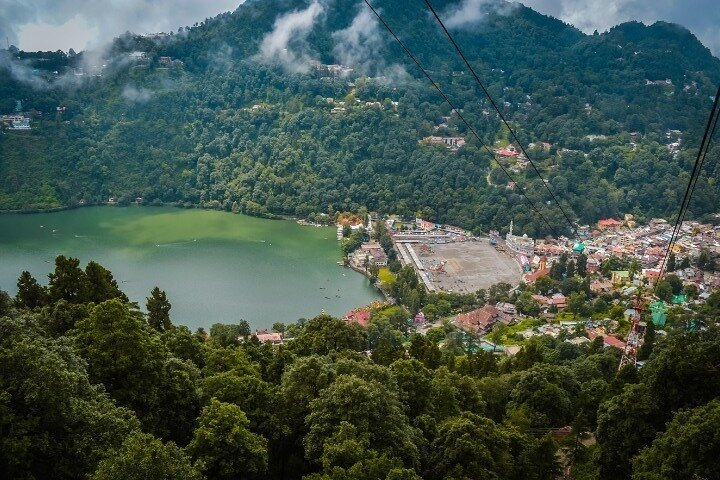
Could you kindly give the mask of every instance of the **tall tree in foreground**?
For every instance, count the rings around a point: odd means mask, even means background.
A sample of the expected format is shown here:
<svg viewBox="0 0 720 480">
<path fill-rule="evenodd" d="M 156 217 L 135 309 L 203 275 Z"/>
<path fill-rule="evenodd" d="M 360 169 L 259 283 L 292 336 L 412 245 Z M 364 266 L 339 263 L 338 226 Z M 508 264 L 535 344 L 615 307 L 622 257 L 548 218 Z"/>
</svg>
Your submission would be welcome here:
<svg viewBox="0 0 720 480">
<path fill-rule="evenodd" d="M 161 290 L 156 285 L 151 292 L 151 296 L 147 298 L 146 307 L 148 311 L 147 323 L 156 330 L 161 332 L 170 329 L 172 326 L 169 313 L 171 305 L 167 298 L 165 291 Z"/>
<path fill-rule="evenodd" d="M 720 400 L 716 399 L 702 407 L 680 411 L 668 425 L 667 430 L 656 439 L 651 446 L 642 450 L 633 460 L 633 480 L 670 480 L 716 478 L 720 469 L 720 441 L 718 437 L 718 425 L 720 425 Z"/>
<path fill-rule="evenodd" d="M 48 275 L 49 279 L 49 294 L 52 302 L 63 299 L 71 303 L 83 303 L 87 301 L 88 287 L 88 281 L 85 272 L 79 267 L 80 263 L 78 259 L 65 257 L 63 254 L 55 258 L 55 270 Z"/>
<path fill-rule="evenodd" d="M 88 290 L 87 301 L 98 303 L 115 298 L 119 298 L 127 303 L 128 298 L 119 288 L 117 282 L 110 271 L 94 261 L 90 261 L 85 268 L 85 272 L 88 282 Z"/>
<path fill-rule="evenodd" d="M 166 444 L 151 435 L 137 432 L 126 438 L 120 447 L 109 452 L 108 456 L 101 461 L 96 471 L 90 476 L 90 480 L 113 480 L 121 478 L 127 480 L 172 480 L 176 479 L 199 480 L 203 478 L 199 471 L 192 465 L 187 455 L 172 442 Z"/>
<path fill-rule="evenodd" d="M 156 411 L 159 393 L 163 386 L 163 365 L 166 359 L 166 350 L 159 339 L 148 335 L 139 317 L 131 312 L 126 304 L 117 299 L 113 299 L 95 306 L 88 317 L 77 322 L 75 330 L 75 337 L 79 351 L 88 363 L 88 372 L 93 383 L 102 383 L 110 394 L 120 405 L 129 407 L 134 410 L 145 426 L 153 428 L 157 422 Z"/>
<path fill-rule="evenodd" d="M 203 473 L 210 478 L 221 480 L 228 480 L 240 478 L 259 478 L 267 469 L 268 458 L 267 441 L 261 436 L 253 434 L 248 428 L 250 423 L 245 414 L 237 405 L 225 403 L 212 399 L 209 405 L 204 408 L 198 420 L 199 424 L 187 449 L 193 459 L 200 462 Z"/>
<path fill-rule="evenodd" d="M 17 283 L 17 294 L 15 298 L 15 301 L 18 306 L 27 308 L 31 310 L 35 309 L 37 307 L 44 306 L 47 302 L 47 292 L 45 288 L 37 282 L 37 280 L 27 271 L 23 271 L 20 276 Z"/>
</svg>

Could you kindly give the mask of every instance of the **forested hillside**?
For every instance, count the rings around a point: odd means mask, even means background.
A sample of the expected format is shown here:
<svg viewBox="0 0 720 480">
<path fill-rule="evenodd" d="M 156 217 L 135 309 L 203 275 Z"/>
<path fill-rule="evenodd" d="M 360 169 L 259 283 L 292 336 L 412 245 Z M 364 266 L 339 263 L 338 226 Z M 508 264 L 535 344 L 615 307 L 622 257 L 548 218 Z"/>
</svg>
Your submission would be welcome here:
<svg viewBox="0 0 720 480">
<path fill-rule="evenodd" d="M 549 233 L 509 181 L 361 2 L 354 0 L 253 0 L 234 11 L 157 38 L 123 35 L 100 58 L 90 54 L 0 52 L 0 113 L 12 113 L 18 99 L 33 118 L 31 132 L 6 130 L 0 137 L 0 209 L 22 210 L 107 202 L 110 197 L 122 204 L 141 197 L 145 203 L 169 203 L 241 211 L 257 215 L 284 214 L 304 216 L 314 213 L 355 210 L 363 206 L 382 213 L 416 214 L 473 229 L 506 226 L 512 219 L 532 236 Z M 626 23 L 602 34 L 587 36 L 570 26 L 518 5 L 499 3 L 435 1 L 435 6 L 450 25 L 477 71 L 525 144 L 533 143 L 530 154 L 567 210 L 582 224 L 620 213 L 633 213 L 640 219 L 676 213 L 720 76 L 720 63 L 691 33 L 675 25 Z M 508 137 L 479 87 L 467 72 L 420 0 L 398 10 L 388 1 L 376 1 L 382 13 L 489 146 L 506 146 Z M 688 215 L 698 217 L 719 210 L 717 149 L 709 154 Z M 514 176 L 559 231 L 565 222 L 532 170 L 516 169 Z M 418 142 L 429 135 L 464 136 L 468 143 L 457 151 Z M 482 3 L 481 21 L 457 14 L 458 7 Z M 354 69 L 337 74 L 322 65 L 341 64 Z M 503 159 L 506 168 L 515 168 L 514 159 Z M 679 140 L 679 153 L 666 146 Z"/>
<path fill-rule="evenodd" d="M 421 334 L 411 332 L 409 314 L 400 304 L 373 309 L 367 328 L 324 315 L 273 328 L 285 334 L 285 345 L 260 344 L 245 321 L 232 325 L 215 324 L 208 333 L 172 325 L 170 303 L 159 287 L 148 293 L 146 315 L 130 304 L 109 271 L 92 261 L 83 269 L 77 259 L 58 256 L 45 288 L 26 271 L 20 276 L 15 300 L 0 290 L 0 477 L 16 479 L 229 479 L 386 480 L 448 479 L 549 480 L 559 478 L 562 464 L 573 466 L 573 479 L 598 480 L 715 478 L 719 467 L 717 428 L 720 417 L 720 333 L 716 326 L 720 311 L 720 292 L 715 291 L 703 304 L 668 312 L 667 335 L 647 336 L 640 355 L 648 360 L 640 371 L 630 364 L 618 371 L 619 349 L 604 347 L 602 335 L 582 345 L 545 335 L 529 339 L 513 357 L 477 349 L 477 341 L 446 322 Z M 593 303 L 580 301 L 582 309 L 624 310 L 601 297 Z M 488 300 L 502 290 L 500 286 L 489 289 Z M 704 328 L 685 328 L 689 321 Z"/>
</svg>

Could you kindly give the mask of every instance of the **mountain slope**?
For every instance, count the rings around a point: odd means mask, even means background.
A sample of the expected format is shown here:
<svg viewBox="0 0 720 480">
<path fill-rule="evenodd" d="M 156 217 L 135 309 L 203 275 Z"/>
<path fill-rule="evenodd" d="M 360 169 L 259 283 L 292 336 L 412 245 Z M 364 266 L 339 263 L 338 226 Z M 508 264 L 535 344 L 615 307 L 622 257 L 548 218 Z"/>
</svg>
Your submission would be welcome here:
<svg viewBox="0 0 720 480">
<path fill-rule="evenodd" d="M 45 111 L 32 132 L 0 135 L 0 149 L 6 158 L 22 156 L 26 143 L 40 141 L 47 147 L 22 161 L 0 161 L 0 174 L 10 180 L 0 184 L 0 208 L 17 209 L 104 202 L 111 196 L 125 203 L 141 196 L 145 202 L 171 202 L 259 214 L 308 214 L 364 207 L 386 213 L 416 214 L 472 228 L 502 227 L 512 219 L 533 235 L 550 233 L 516 191 L 505 188 L 508 179 L 494 169 L 490 159 L 363 5 L 356 1 L 256 0 L 169 37 L 152 39 L 128 35 L 117 39 L 106 54 L 107 65 L 102 77 L 47 86 L 41 78 L 56 78 L 40 68 L 32 86 L 0 70 L 0 105 L 8 112 L 19 98 L 26 108 Z M 582 223 L 610 215 L 669 216 L 677 209 L 715 87 L 720 80 L 720 62 L 686 30 L 672 24 L 623 24 L 602 35 L 587 36 L 570 26 L 525 7 L 502 3 L 486 4 L 478 22 L 465 22 L 467 16 L 453 14 L 466 3 L 434 1 L 443 18 L 456 20 L 452 32 L 525 143 L 551 142 L 551 150 L 531 152 L 556 194 Z M 420 2 L 397 10 L 390 1 L 377 1 L 383 15 L 451 97 L 488 145 L 507 137 L 482 94 Z M 709 157 L 690 212 L 696 216 L 718 211 L 717 159 Z M 521 170 L 514 176 L 559 231 L 564 221 L 535 176 Z M 469 144 L 455 152 L 417 142 L 432 134 L 466 136 Z M 334 76 L 311 62 L 349 64 L 354 70 L 346 77 Z M 665 146 L 667 129 L 680 130 L 682 151 L 673 155 Z M 67 71 L 84 66 L 90 74 L 89 55 L 65 59 Z M 145 60 L 131 60 L 134 51 L 145 51 Z M 28 165 L 43 175 L 25 175 Z M 667 80 L 671 84 L 648 85 L 648 81 Z M 67 108 L 61 115 L 54 112 L 58 104 Z M 332 107 L 345 108 L 343 113 L 331 114 Z"/>
</svg>

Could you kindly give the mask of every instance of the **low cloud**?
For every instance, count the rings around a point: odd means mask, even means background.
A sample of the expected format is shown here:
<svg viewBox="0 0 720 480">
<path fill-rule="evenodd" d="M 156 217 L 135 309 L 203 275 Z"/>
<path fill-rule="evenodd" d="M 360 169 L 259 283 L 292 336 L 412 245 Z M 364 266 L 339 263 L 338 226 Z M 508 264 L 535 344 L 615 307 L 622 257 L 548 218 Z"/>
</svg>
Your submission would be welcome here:
<svg viewBox="0 0 720 480">
<path fill-rule="evenodd" d="M 22 1 L 0 0 L 0 37 L 4 43 L 6 38 L 21 49 L 55 50 L 73 48 L 77 50 L 102 46 L 124 32 L 147 33 L 176 31 L 180 26 L 189 26 L 222 12 L 236 9 L 245 0 L 214 0 L 210 2 L 202 2 L 195 0 L 92 0 L 28 0 Z M 29 45 L 19 43 L 22 31 L 29 31 L 33 34 L 22 39 Z M 61 36 L 57 28 L 61 26 L 65 28 Z M 72 38 L 76 44 L 67 42 Z"/>
<path fill-rule="evenodd" d="M 273 30 L 264 37 L 260 46 L 260 51 L 255 58 L 265 63 L 282 65 L 287 71 L 295 73 L 303 73 L 309 70 L 312 58 L 306 39 L 316 22 L 326 9 L 318 0 L 314 0 L 307 8 L 286 13 L 278 17 L 274 23 Z"/>
<path fill-rule="evenodd" d="M 394 64 L 389 65 L 384 60 L 383 50 L 391 39 L 388 33 L 384 30 L 374 14 L 364 3 L 359 3 L 358 12 L 351 23 L 347 28 L 334 32 L 332 36 L 334 43 L 333 53 L 336 60 L 341 64 L 350 66 L 357 72 L 371 76 L 384 77 L 390 82 L 395 83 L 407 80 L 409 76 L 402 65 Z"/>
<path fill-rule="evenodd" d="M 589 35 L 595 30 L 603 32 L 620 23 L 634 20 L 649 24 L 659 21 L 664 21 L 679 24 L 687 28 L 694 34 L 717 56 L 720 52 L 720 10 L 716 0 L 687 0 L 680 2 L 673 0 L 523 0 L 523 4 L 545 14 L 550 15 L 573 25 Z"/>
<path fill-rule="evenodd" d="M 489 13 L 493 13 L 503 15 L 508 15 L 518 8 L 519 4 L 495 0 L 463 0 L 458 5 L 451 7 L 440 16 L 444 24 L 449 28 L 468 28 L 482 23 L 487 17 Z"/>
<path fill-rule="evenodd" d="M 139 89 L 133 86 L 128 85 L 123 89 L 122 93 L 122 97 L 126 100 L 131 103 L 145 103 L 151 99 L 153 95 L 152 91 L 143 87 L 139 88 Z"/>
</svg>

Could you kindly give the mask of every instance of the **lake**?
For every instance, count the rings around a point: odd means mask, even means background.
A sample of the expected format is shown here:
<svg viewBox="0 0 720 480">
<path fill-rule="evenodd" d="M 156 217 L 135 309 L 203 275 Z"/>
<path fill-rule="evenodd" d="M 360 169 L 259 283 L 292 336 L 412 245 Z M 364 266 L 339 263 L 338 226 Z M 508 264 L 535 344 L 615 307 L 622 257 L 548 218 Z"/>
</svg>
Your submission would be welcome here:
<svg viewBox="0 0 720 480">
<path fill-rule="evenodd" d="M 278 321 L 289 323 L 303 317 L 310 318 L 324 311 L 336 316 L 380 298 L 378 291 L 361 274 L 336 265 L 341 256 L 334 227 L 301 226 L 292 221 L 262 219 L 224 212 L 164 207 L 89 207 L 50 213 L 0 215 L 0 288 L 14 296 L 17 290 L 16 281 L 22 270 L 28 270 L 42 283 L 47 284 L 47 275 L 54 267 L 54 258 L 60 254 L 79 258 L 83 266 L 92 259 L 112 271 L 122 290 L 143 307 L 152 288 L 156 285 L 165 290 L 172 305 L 171 318 L 175 324 L 208 328 L 214 323 L 235 323 L 244 318 L 255 328 L 266 328 Z"/>
</svg>

